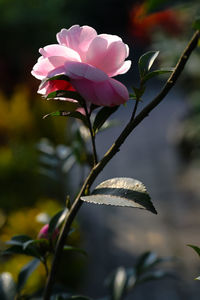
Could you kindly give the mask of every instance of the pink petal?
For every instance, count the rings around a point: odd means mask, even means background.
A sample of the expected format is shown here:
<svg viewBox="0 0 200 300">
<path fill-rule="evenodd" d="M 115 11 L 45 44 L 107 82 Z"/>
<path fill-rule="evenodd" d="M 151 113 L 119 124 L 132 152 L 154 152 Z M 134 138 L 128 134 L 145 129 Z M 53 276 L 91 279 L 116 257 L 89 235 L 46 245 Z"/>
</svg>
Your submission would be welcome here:
<svg viewBox="0 0 200 300">
<path fill-rule="evenodd" d="M 112 106 L 119 105 L 126 102 L 128 100 L 129 96 L 128 90 L 127 90 L 125 86 L 118 81 L 115 80 L 111 78 L 108 78 L 108 79 L 102 82 L 94 82 L 86 79 L 78 80 L 72 80 L 72 83 L 75 88 L 82 96 L 85 100 L 94 104 L 102 106 Z"/>
<path fill-rule="evenodd" d="M 31 73 L 32 73 L 32 75 L 41 80 L 47 77 L 50 77 L 55 75 L 58 74 L 64 73 L 65 69 L 64 68 L 64 63 L 66 62 L 66 58 L 59 56 L 51 56 L 53 57 L 48 57 L 43 59 L 39 59 L 37 63 L 35 64 Z"/>
<path fill-rule="evenodd" d="M 65 65 L 65 74 L 71 78 L 72 79 L 86 79 L 91 80 L 97 82 L 103 81 L 107 79 L 108 77 L 104 72 L 90 65 L 84 63 L 76 62 L 66 62 Z"/>
<path fill-rule="evenodd" d="M 110 35 L 102 35 L 95 38 L 90 45 L 90 46 L 87 52 L 86 58 L 86 62 L 100 69 L 106 73 L 109 77 L 119 74 L 118 69 L 120 69 L 122 66 L 126 57 L 127 57 L 127 45 L 126 45 L 122 42 L 120 38 L 119 38 L 115 36 L 111 36 L 109 40 L 108 37 Z M 103 37 L 106 36 L 106 39 Z M 116 40 L 118 38 L 117 42 Z"/>
<path fill-rule="evenodd" d="M 80 57 L 78 53 L 72 49 L 69 48 L 61 45 L 53 44 L 39 49 L 40 54 L 44 56 L 42 57 L 59 56 L 64 57 L 68 60 L 75 61 L 80 61 Z"/>
<path fill-rule="evenodd" d="M 132 61 L 128 60 L 124 62 L 120 68 L 116 70 L 117 71 L 113 73 L 112 76 L 113 77 L 117 75 L 126 73 L 130 68 L 131 66 L 131 62 Z"/>
<path fill-rule="evenodd" d="M 112 43 L 118 41 L 122 42 L 122 40 L 119 36 L 115 35 L 107 34 L 101 34 L 97 36 L 101 38 L 102 38 L 107 41 L 108 46 Z"/>
<path fill-rule="evenodd" d="M 91 27 L 87 26 L 84 26 L 80 27 L 79 25 L 75 25 L 73 26 L 67 30 L 68 29 L 62 29 L 57 35 L 57 39 L 59 44 L 63 45 L 75 50 L 81 56 L 82 60 L 83 60 L 85 56 L 85 52 L 86 52 L 91 42 L 97 35 L 96 31 Z"/>
</svg>

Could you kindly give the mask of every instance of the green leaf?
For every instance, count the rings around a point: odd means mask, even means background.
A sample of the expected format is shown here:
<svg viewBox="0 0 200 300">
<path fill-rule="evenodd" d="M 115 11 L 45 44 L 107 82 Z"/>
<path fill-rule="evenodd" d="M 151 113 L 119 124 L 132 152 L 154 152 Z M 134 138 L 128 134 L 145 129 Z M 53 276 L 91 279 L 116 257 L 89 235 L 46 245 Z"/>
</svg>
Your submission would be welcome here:
<svg viewBox="0 0 200 300">
<path fill-rule="evenodd" d="M 147 12 L 147 13 L 151 13 L 156 11 L 161 3 L 164 2 L 166 2 L 166 0 L 149 0 L 145 2 L 145 8 Z"/>
<path fill-rule="evenodd" d="M 49 247 L 49 241 L 46 239 L 42 239 L 42 238 L 40 239 L 32 240 L 28 241 L 23 244 L 23 249 L 29 251 L 29 250 L 34 251 L 35 251 L 37 257 L 41 257 L 40 248 L 44 249 L 44 248 L 48 249 Z"/>
<path fill-rule="evenodd" d="M 113 107 L 105 107 L 101 108 L 99 112 L 97 114 L 94 120 L 93 127 L 94 134 L 95 132 L 96 134 L 101 127 L 106 121 L 119 107 L 120 106 L 115 106 Z"/>
<path fill-rule="evenodd" d="M 114 277 L 113 284 L 112 299 L 115 300 L 119 300 L 123 299 L 123 295 L 124 295 L 126 290 L 127 276 L 126 269 L 123 267 L 119 267 L 116 272 Z"/>
<path fill-rule="evenodd" d="M 15 245 L 13 246 L 12 246 L 9 248 L 1 252 L 1 255 L 5 255 L 20 254 L 26 254 L 26 250 L 25 252 L 22 246 L 23 245 Z"/>
<path fill-rule="evenodd" d="M 22 268 L 18 276 L 17 287 L 17 291 L 20 292 L 26 283 L 27 280 L 34 270 L 36 269 L 40 262 L 40 260 L 36 259 L 34 259 L 31 261 Z"/>
<path fill-rule="evenodd" d="M 192 26 L 193 26 L 194 29 L 199 30 L 200 30 L 200 17 L 197 17 Z"/>
<path fill-rule="evenodd" d="M 32 240 L 32 238 L 26 235 L 18 235 L 14 236 L 10 239 L 12 240 L 7 241 L 6 244 L 11 245 L 23 245 L 23 243 L 28 241 L 31 240 Z"/>
<path fill-rule="evenodd" d="M 137 276 L 138 276 L 144 272 L 148 269 L 154 266 L 161 261 L 158 257 L 156 253 L 148 251 L 144 253 L 139 257 L 135 266 Z"/>
<path fill-rule="evenodd" d="M 141 102 L 141 98 L 145 91 L 146 88 L 143 84 L 140 88 L 132 87 L 135 93 L 136 99 L 136 100 L 140 100 Z"/>
<path fill-rule="evenodd" d="M 159 53 L 159 51 L 149 51 L 142 55 L 139 59 L 138 65 L 139 69 L 140 77 L 142 80 L 143 78 L 149 71 L 153 64 Z"/>
<path fill-rule="evenodd" d="M 51 219 L 49 223 L 48 234 L 51 236 L 54 232 L 61 224 L 63 222 L 66 215 L 68 211 L 68 209 L 66 208 L 62 210 L 55 214 Z"/>
<path fill-rule="evenodd" d="M 2 254 L 3 255 L 20 254 L 22 254 L 39 258 L 41 255 L 37 246 L 38 245 L 33 245 L 34 240 L 30 239 L 29 239 L 20 244 L 15 244 L 9 248 L 3 251 Z M 28 246 L 29 244 L 29 248 Z"/>
<path fill-rule="evenodd" d="M 3 300 L 10 300 L 15 298 L 16 292 L 16 285 L 10 273 L 6 272 L 0 274 L 0 299 Z"/>
<path fill-rule="evenodd" d="M 70 112 L 62 111 L 57 111 L 50 113 L 44 116 L 43 115 L 43 119 L 46 119 L 47 117 L 58 116 L 70 117 L 78 119 L 82 121 L 87 128 L 88 126 L 88 122 L 86 116 L 77 111 Z"/>
<path fill-rule="evenodd" d="M 187 246 L 191 247 L 200 257 L 200 248 L 199 247 L 194 245 L 188 244 Z"/>
<path fill-rule="evenodd" d="M 137 98 L 135 94 L 131 93 L 129 93 L 129 99 L 137 100 Z"/>
<path fill-rule="evenodd" d="M 88 203 L 102 204 L 118 206 L 125 206 L 137 208 L 146 209 L 153 213 L 158 214 L 157 213 L 150 199 L 150 197 L 146 190 L 145 186 L 139 181 L 131 178 L 121 177 L 123 178 L 113 178 L 105 181 L 98 185 L 94 190 L 91 195 L 87 196 L 82 196 L 81 199 L 83 201 L 90 202 Z"/>
<path fill-rule="evenodd" d="M 81 96 L 81 95 L 74 91 L 58 90 L 53 92 L 52 92 L 47 95 L 46 98 L 46 99 L 63 98 L 67 98 L 76 100 L 81 104 L 82 104 L 84 100 L 83 99 Z"/>
<path fill-rule="evenodd" d="M 199 276 L 194 279 L 196 280 L 200 280 L 200 276 Z"/>
<path fill-rule="evenodd" d="M 167 69 L 162 69 L 153 71 L 146 74 L 142 79 L 142 83 L 144 83 L 150 79 L 156 76 L 163 74 L 170 73 L 174 71 L 174 68 L 169 68 Z"/>
<path fill-rule="evenodd" d="M 65 245 L 63 249 L 65 250 L 63 251 L 75 251 L 80 253 L 86 256 L 87 256 L 87 252 L 83 249 L 68 245 Z"/>
<path fill-rule="evenodd" d="M 154 280 L 158 280 L 168 276 L 174 276 L 173 274 L 168 271 L 162 270 L 155 270 L 151 272 L 149 272 L 141 276 L 136 282 L 138 284 L 139 284 L 149 281 Z"/>
<path fill-rule="evenodd" d="M 57 75 L 49 78 L 45 81 L 59 80 L 63 80 L 69 82 L 70 80 L 71 79 L 67 76 L 63 74 L 59 75 Z"/>
</svg>

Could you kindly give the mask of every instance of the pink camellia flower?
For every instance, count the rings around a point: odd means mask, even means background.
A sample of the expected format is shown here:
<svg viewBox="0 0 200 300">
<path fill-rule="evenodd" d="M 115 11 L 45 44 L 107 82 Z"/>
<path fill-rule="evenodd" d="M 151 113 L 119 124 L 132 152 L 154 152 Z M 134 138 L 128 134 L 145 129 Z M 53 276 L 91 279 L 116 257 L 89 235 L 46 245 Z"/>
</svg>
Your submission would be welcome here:
<svg viewBox="0 0 200 300">
<path fill-rule="evenodd" d="M 115 35 L 103 34 L 98 35 L 92 27 L 75 25 L 68 29 L 62 29 L 57 35 L 57 40 L 59 44 L 50 45 L 39 49 L 41 55 L 32 70 L 32 75 L 41 80 L 62 74 L 67 75 L 70 79 L 69 83 L 61 80 L 47 81 L 39 88 L 38 93 L 45 95 L 57 90 L 76 90 L 88 103 L 92 103 L 101 106 L 113 106 L 125 103 L 129 97 L 128 89 L 120 82 L 112 78 L 117 75 L 126 73 L 129 69 L 131 65 L 131 61 L 126 59 L 129 53 L 129 49 L 127 45 L 123 43 L 120 37 Z"/>
<path fill-rule="evenodd" d="M 48 239 L 49 239 L 49 235 L 48 232 L 49 228 L 49 224 L 45 224 L 41 229 L 38 234 L 38 239 L 43 239 L 41 238 Z M 54 241 L 57 237 L 59 233 L 59 231 L 57 227 L 53 233 L 52 238 Z"/>
</svg>

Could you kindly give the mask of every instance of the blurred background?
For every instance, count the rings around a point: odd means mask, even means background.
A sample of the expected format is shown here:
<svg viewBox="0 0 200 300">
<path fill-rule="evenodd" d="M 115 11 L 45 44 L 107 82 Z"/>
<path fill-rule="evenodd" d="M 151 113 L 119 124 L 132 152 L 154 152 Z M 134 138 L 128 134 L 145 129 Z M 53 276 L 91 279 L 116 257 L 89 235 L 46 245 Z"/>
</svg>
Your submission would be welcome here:
<svg viewBox="0 0 200 300">
<path fill-rule="evenodd" d="M 145 51 L 160 50 L 158 66 L 165 67 L 173 67 L 193 32 L 192 24 L 199 11 L 199 1 L 177 1 L 151 0 L 147 1 L 119 0 L 104 0 L 95 2 L 90 0 L 50 0 L 46 1 L 34 0 L 0 0 L 0 31 L 1 35 L 0 60 L 0 199 L 0 247 L 5 248 L 4 242 L 16 234 L 27 234 L 35 238 L 42 225 L 41 214 L 52 215 L 65 205 L 66 195 L 74 196 L 88 170 L 87 160 L 88 146 L 83 134 L 75 123 L 62 117 L 42 119 L 45 114 L 54 110 L 66 108 L 66 104 L 45 100 L 37 95 L 38 81 L 31 76 L 30 72 L 38 57 L 38 49 L 46 45 L 56 43 L 56 33 L 63 28 L 68 28 L 75 24 L 92 26 L 100 33 L 118 34 L 130 47 L 130 58 L 133 62 L 131 71 L 118 78 L 130 88 L 139 83 L 137 64 L 138 59 Z M 179 279 L 167 279 L 146 284 L 134 291 L 134 299 L 144 299 L 147 295 L 150 300 L 165 299 L 199 299 L 200 285 L 194 278 L 200 274 L 200 260 L 186 244 L 200 245 L 199 231 L 200 227 L 199 211 L 200 180 L 200 94 L 199 87 L 200 73 L 199 69 L 200 53 L 198 48 L 193 54 L 177 85 L 164 101 L 131 135 L 121 150 L 98 178 L 97 183 L 115 176 L 132 177 L 142 181 L 146 185 L 158 212 L 158 217 L 139 210 L 95 206 L 85 204 L 81 210 L 77 223 L 77 232 L 72 239 L 73 244 L 80 244 L 88 251 L 89 257 L 85 259 L 73 259 L 76 268 L 69 264 L 70 258 L 66 258 L 68 271 L 63 276 L 68 286 L 93 297 L 103 297 L 106 292 L 103 282 L 107 274 L 120 265 L 132 266 L 137 256 L 147 250 L 153 250 L 161 256 L 170 256 L 175 257 L 171 266 Z M 125 124 L 132 105 L 131 101 L 114 115 L 119 125 L 99 134 L 96 142 L 100 158 Z M 0 271 L 11 272 L 15 278 L 25 259 L 13 258 L 5 260 L 1 258 Z M 147 103 L 157 94 L 164 84 L 166 77 L 149 82 L 141 107 Z M 29 283 L 32 289 L 45 278 L 41 270 Z"/>
</svg>

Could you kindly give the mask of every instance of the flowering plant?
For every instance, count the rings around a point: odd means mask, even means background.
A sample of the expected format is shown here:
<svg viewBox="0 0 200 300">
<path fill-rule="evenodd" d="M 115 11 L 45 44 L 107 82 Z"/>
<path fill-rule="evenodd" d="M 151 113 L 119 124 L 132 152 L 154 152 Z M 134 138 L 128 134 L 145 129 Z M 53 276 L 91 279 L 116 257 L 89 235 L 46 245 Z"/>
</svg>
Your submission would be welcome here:
<svg viewBox="0 0 200 300">
<path fill-rule="evenodd" d="M 21 286 L 41 261 L 44 265 L 48 276 L 43 298 L 47 300 L 51 298 L 58 268 L 63 248 L 84 253 L 81 249 L 66 244 L 66 239 L 71 232 L 71 226 L 81 206 L 85 202 L 145 209 L 155 214 L 157 213 L 149 195 L 143 183 L 133 178 L 118 177 L 107 180 L 99 184 L 91 193 L 90 188 L 103 169 L 119 150 L 121 146 L 129 135 L 143 120 L 164 98 L 174 85 L 191 54 L 198 44 L 199 36 L 199 27 L 188 44 L 174 69 L 151 70 L 152 66 L 158 55 L 159 51 L 150 51 L 141 56 L 138 63 L 140 78 L 139 87 L 133 87 L 133 93 L 129 95 L 128 89 L 121 83 L 111 77 L 126 73 L 132 64 L 129 60 L 125 60 L 128 56 L 129 48 L 118 36 L 105 34 L 98 35 L 94 29 L 88 26 L 81 26 L 76 25 L 68 29 L 63 29 L 57 35 L 58 44 L 50 45 L 40 49 L 41 56 L 33 68 L 32 74 L 42 81 L 38 92 L 48 99 L 68 101 L 77 103 L 76 111 L 59 111 L 48 114 L 52 116 L 64 116 L 80 119 L 89 132 L 92 144 L 93 164 L 79 192 L 71 205 L 68 200 L 66 207 L 52 217 L 47 225 L 39 232 L 39 239 L 33 240 L 26 236 L 16 236 L 9 242 L 11 246 L 6 253 L 21 253 L 34 257 L 33 261 L 28 264 L 21 272 L 19 278 Z M 133 106 L 129 121 L 116 140 L 99 161 L 95 142 L 96 134 L 107 120 L 118 108 L 120 104 L 126 103 L 130 99 Z M 113 285 L 120 284 L 113 293 L 112 299 L 121 299 L 126 291 L 131 287 L 135 286 L 135 282 L 141 282 L 147 278 L 153 278 L 146 276 L 146 272 L 149 267 L 145 267 L 147 261 L 151 261 L 151 267 L 161 261 L 147 253 L 139 260 L 137 271 L 133 270 L 130 277 L 130 272 L 121 268 L 114 278 Z M 137 114 L 138 106 L 146 88 L 146 82 L 155 76 L 170 72 L 171 75 L 158 95 Z M 89 299 L 84 297 L 72 296 L 63 292 L 55 299 Z M 54 256 L 49 270 L 47 258 Z M 91 119 L 91 115 L 96 108 L 97 114 Z M 116 297 L 116 290 L 121 291 Z M 130 285 L 129 278 L 132 283 L 135 279 L 134 284 Z M 18 288 L 18 296 L 20 293 L 20 288 Z"/>
<path fill-rule="evenodd" d="M 42 56 L 38 60 L 32 71 L 33 76 L 41 80 L 58 75 L 63 74 L 69 77 L 69 82 L 59 80 L 45 81 L 40 87 L 38 92 L 45 95 L 58 90 L 76 91 L 85 99 L 88 104 L 93 104 L 101 106 L 112 106 L 124 103 L 128 100 L 129 96 L 127 88 L 118 81 L 112 78 L 117 75 L 126 73 L 132 64 L 130 60 L 125 61 L 129 54 L 129 49 L 127 45 L 122 42 L 121 38 L 115 35 L 103 34 L 98 35 L 94 29 L 88 26 L 73 25 L 70 29 L 62 29 L 57 35 L 57 40 L 59 44 L 50 45 L 40 49 L 39 51 Z"/>
</svg>

